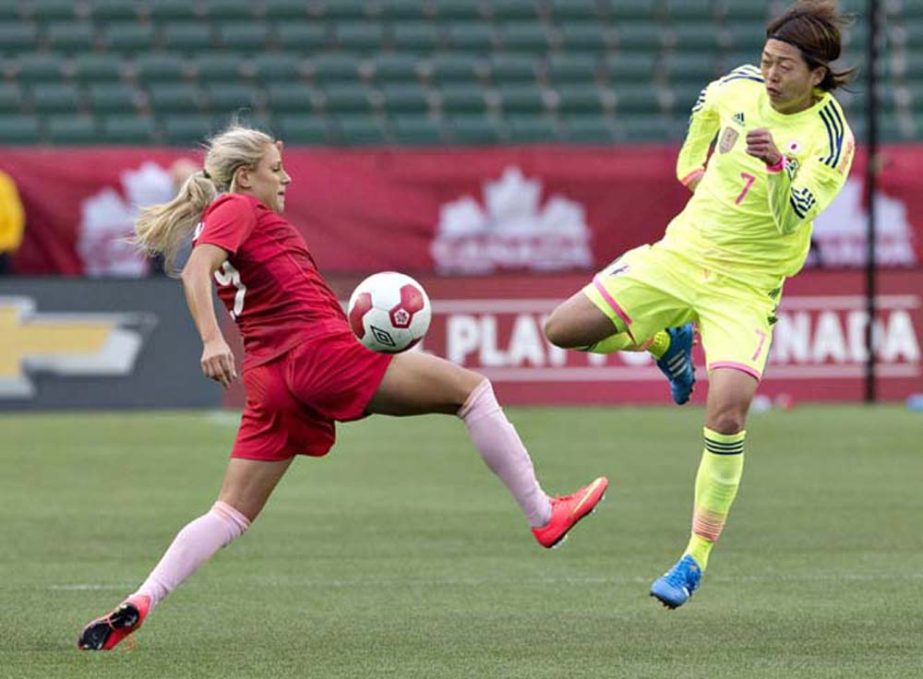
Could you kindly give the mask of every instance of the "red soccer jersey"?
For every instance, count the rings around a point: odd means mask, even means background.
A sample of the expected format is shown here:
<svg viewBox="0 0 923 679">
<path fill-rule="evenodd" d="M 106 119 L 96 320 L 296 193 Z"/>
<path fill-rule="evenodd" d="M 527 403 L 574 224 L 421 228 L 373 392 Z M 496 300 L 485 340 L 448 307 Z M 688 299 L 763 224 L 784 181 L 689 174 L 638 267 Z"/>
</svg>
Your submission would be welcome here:
<svg viewBox="0 0 923 679">
<path fill-rule="evenodd" d="M 324 333 L 349 331 L 348 322 L 336 296 L 321 276 L 301 234 L 288 222 L 253 197 L 237 194 L 225 194 L 206 208 L 193 245 L 212 244 L 229 252 L 229 258 L 215 274 L 219 297 L 237 323 L 245 345 L 244 369 L 267 362 L 309 338 Z"/>
</svg>

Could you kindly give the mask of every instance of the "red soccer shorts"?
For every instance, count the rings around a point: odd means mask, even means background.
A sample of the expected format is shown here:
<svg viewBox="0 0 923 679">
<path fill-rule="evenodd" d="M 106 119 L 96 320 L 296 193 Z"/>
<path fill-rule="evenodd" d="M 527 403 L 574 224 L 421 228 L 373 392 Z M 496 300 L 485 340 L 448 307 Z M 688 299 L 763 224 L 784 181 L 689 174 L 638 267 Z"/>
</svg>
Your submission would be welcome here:
<svg viewBox="0 0 923 679">
<path fill-rule="evenodd" d="M 310 339 L 270 362 L 248 369 L 243 376 L 247 399 L 236 441 L 231 453 L 231 457 L 271 461 L 285 460 L 297 455 L 324 456 L 335 442 L 335 422 L 359 419 L 366 415 L 366 407 L 381 381 L 393 356 L 373 352 L 367 349 L 349 332 Z"/>
</svg>

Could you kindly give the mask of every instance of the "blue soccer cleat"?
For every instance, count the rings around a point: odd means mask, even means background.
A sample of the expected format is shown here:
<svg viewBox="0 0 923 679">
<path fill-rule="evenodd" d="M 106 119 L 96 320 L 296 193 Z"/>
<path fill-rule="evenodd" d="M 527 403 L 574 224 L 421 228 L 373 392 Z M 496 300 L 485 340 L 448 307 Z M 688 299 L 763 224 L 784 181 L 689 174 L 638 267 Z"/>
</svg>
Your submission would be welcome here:
<svg viewBox="0 0 923 679">
<path fill-rule="evenodd" d="M 657 362 L 659 368 L 669 380 L 672 399 L 678 405 L 682 405 L 688 401 L 692 393 L 695 381 L 695 374 L 692 359 L 692 350 L 694 334 L 693 323 L 689 323 L 680 327 L 666 329 L 671 339 L 669 348 Z"/>
<path fill-rule="evenodd" d="M 685 555 L 666 573 L 652 584 L 650 595 L 656 598 L 667 608 L 674 609 L 684 604 L 699 587 L 702 571 L 699 565 L 691 555 Z"/>
</svg>

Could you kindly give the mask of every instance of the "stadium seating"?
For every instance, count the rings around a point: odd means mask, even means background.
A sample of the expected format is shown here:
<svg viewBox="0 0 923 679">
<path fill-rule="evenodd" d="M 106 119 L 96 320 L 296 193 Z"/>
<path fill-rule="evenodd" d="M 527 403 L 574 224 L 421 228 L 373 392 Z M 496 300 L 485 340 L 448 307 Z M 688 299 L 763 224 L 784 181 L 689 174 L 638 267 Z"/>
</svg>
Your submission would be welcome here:
<svg viewBox="0 0 923 679">
<path fill-rule="evenodd" d="M 185 143 L 242 110 L 274 127 L 293 142 L 314 144 L 357 143 L 512 143 L 559 140 L 579 143 L 679 139 L 697 92 L 711 79 L 740 64 L 757 62 L 763 41 L 762 23 L 783 4 L 754 0 L 361 0 L 143 0 L 87 0 L 79 4 L 60 0 L 0 3 L 0 121 L 3 143 L 93 143 L 99 139 L 127 143 Z M 885 4 L 886 34 L 881 82 L 889 125 L 881 127 L 885 139 L 908 139 L 923 133 L 923 49 L 923 0 L 895 0 Z M 845 63 L 861 63 L 866 43 L 862 21 L 847 33 Z M 865 85 L 861 82 L 842 97 L 854 123 L 862 114 Z M 848 0 L 840 5 L 862 12 L 862 0 Z"/>
</svg>

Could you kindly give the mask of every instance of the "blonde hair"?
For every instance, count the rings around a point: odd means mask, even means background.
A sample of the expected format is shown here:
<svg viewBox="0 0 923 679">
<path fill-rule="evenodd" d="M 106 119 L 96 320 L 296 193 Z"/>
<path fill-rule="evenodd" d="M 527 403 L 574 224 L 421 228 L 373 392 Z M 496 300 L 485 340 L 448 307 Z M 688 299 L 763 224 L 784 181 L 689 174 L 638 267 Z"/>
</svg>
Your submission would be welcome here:
<svg viewBox="0 0 923 679">
<path fill-rule="evenodd" d="M 175 261 L 180 247 L 199 222 L 204 211 L 220 192 L 235 192 L 236 171 L 243 167 L 255 168 L 266 152 L 267 146 L 276 143 L 272 136 L 261 131 L 233 123 L 226 129 L 208 140 L 205 146 L 204 170 L 193 173 L 183 183 L 174 199 L 166 203 L 149 206 L 142 209 L 135 223 L 135 235 L 131 242 L 141 251 L 149 255 L 160 253 L 164 256 L 165 271 L 175 274 Z"/>
</svg>

